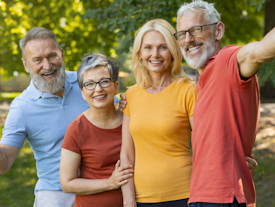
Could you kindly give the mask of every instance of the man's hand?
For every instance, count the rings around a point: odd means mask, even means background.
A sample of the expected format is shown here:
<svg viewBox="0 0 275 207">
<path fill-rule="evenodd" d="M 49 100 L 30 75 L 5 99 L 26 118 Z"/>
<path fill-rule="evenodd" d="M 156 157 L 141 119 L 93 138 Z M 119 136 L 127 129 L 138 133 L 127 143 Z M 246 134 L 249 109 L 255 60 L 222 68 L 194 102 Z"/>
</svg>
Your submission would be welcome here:
<svg viewBox="0 0 275 207">
<path fill-rule="evenodd" d="M 124 107 L 125 108 L 127 104 L 126 97 L 124 93 L 120 94 L 121 101 L 120 99 L 119 104 L 120 111 L 123 111 Z"/>
<path fill-rule="evenodd" d="M 126 99 L 126 97 L 124 93 L 120 94 L 120 97 L 121 99 L 119 103 L 119 107 L 121 112 L 122 112 L 124 108 L 125 108 L 127 104 Z M 132 86 L 127 86 L 126 89 L 127 90 Z"/>
<path fill-rule="evenodd" d="M 252 153 L 251 157 L 246 157 L 247 164 L 249 168 L 250 172 L 252 176 L 253 177 L 255 173 L 258 166 L 258 164 L 256 160 L 255 161 L 254 156 Z"/>
</svg>

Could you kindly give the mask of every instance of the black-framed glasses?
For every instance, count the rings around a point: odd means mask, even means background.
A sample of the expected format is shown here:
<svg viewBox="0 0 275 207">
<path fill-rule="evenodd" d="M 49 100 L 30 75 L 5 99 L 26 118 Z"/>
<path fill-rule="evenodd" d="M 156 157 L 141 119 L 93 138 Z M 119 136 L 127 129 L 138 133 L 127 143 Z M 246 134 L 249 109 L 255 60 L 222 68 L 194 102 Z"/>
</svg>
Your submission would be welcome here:
<svg viewBox="0 0 275 207">
<path fill-rule="evenodd" d="M 101 85 L 100 86 L 100 87 L 105 88 L 109 86 L 113 80 L 112 78 L 104 78 L 99 81 L 98 82 L 92 81 L 85 82 L 83 85 L 87 90 L 94 90 L 97 84 Z"/>
<path fill-rule="evenodd" d="M 213 23 L 199 26 L 195 26 L 193 27 L 188 30 L 184 31 L 180 31 L 174 34 L 174 35 L 177 40 L 181 40 L 186 38 L 186 34 L 188 31 L 191 36 L 195 36 L 201 34 L 202 32 L 202 28 L 206 26 L 215 25 L 219 23 L 217 22 L 215 23 Z"/>
</svg>

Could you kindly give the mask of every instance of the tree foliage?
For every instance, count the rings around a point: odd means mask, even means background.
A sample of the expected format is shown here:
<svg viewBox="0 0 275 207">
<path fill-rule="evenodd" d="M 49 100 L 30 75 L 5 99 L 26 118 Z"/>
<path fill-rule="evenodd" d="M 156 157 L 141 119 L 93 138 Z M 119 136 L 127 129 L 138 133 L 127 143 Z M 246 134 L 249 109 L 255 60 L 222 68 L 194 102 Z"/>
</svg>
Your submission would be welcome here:
<svg viewBox="0 0 275 207">
<path fill-rule="evenodd" d="M 114 0 L 106 4 L 104 8 L 90 8 L 82 15 L 83 19 L 96 19 L 98 23 L 98 28 L 109 29 L 110 32 L 116 33 L 120 37 L 130 35 L 132 38 L 136 30 L 149 20 L 157 18 L 162 18 L 167 20 L 176 28 L 176 13 L 180 6 L 185 2 L 190 2 L 190 0 L 172 0 L 168 1 L 164 0 Z M 262 7 L 269 0 L 209 0 L 209 2 L 215 3 L 215 7 L 221 14 L 222 20 L 225 24 L 226 30 L 223 40 L 223 46 L 230 44 L 244 45 L 250 42 L 261 40 L 264 34 L 263 30 L 265 24 L 264 19 L 265 13 Z M 273 83 L 275 86 L 275 74 L 274 69 L 275 65 L 274 61 L 271 63 L 267 63 L 262 66 L 258 74 L 260 85 L 264 85 L 268 77 L 272 77 Z M 125 51 L 129 49 L 132 41 L 128 41 L 123 47 Z"/>
<path fill-rule="evenodd" d="M 79 64 L 81 56 L 85 53 L 94 51 L 103 53 L 116 58 L 123 69 L 127 68 L 125 61 L 129 56 L 129 48 L 131 48 L 135 31 L 149 20 L 157 18 L 162 18 L 167 20 L 176 28 L 176 13 L 179 7 L 186 1 L 190 2 L 191 0 L 101 0 L 9 0 L 0 0 L 0 75 L 5 77 L 12 76 L 14 71 L 23 72 L 24 68 L 20 60 L 22 55 L 19 46 L 19 41 L 29 29 L 35 26 L 41 26 L 51 30 L 55 33 L 60 44 L 64 50 L 65 58 L 65 63 L 68 70 L 75 70 Z M 226 31 L 223 40 L 223 45 L 234 44 L 243 45 L 249 42 L 260 40 L 263 35 L 264 21 L 263 23 L 264 11 L 261 7 L 268 0 L 209 0 L 209 2 L 215 3 L 215 7 L 221 13 L 222 19 L 226 26 Z M 263 73 L 259 73 L 260 79 Z M 271 76 L 275 75 L 272 71 Z M 261 83 L 265 82 L 263 78 Z"/>
<path fill-rule="evenodd" d="M 77 0 L 20 0 L 8 0 L 6 1 L 0 1 L 0 56 L 0 74 L 5 77 L 12 76 L 14 71 L 23 72 L 24 70 L 21 60 L 22 55 L 19 46 L 19 40 L 23 37 L 26 32 L 34 26 L 44 27 L 53 31 L 56 35 L 57 39 L 64 51 L 66 68 L 70 70 L 75 70 L 81 61 L 80 59 L 83 54 L 89 52 L 101 52 L 107 55 L 114 55 L 115 53 L 111 46 L 116 40 L 115 35 L 108 35 L 110 34 L 109 30 L 102 28 L 98 30 L 98 22 L 93 19 L 82 20 L 82 18 L 75 13 L 85 14 L 85 8 L 99 8 L 104 7 L 104 1 L 96 0 L 92 0 L 84 2 Z"/>
<path fill-rule="evenodd" d="M 83 19 L 89 18 L 90 19 L 96 19 L 98 23 L 98 28 L 106 28 L 111 32 L 118 31 L 119 38 L 129 34 L 133 35 L 136 30 L 149 20 L 157 18 L 162 18 L 167 20 L 176 28 L 176 13 L 179 8 L 184 2 L 183 0 L 172 0 L 168 1 L 164 0 L 115 0 L 110 2 L 108 6 L 104 8 L 90 8 L 82 15 Z M 246 0 L 226 0 L 220 1 L 217 0 L 208 2 L 214 2 L 217 9 L 221 14 L 222 20 L 226 26 L 226 33 L 224 37 L 224 44 L 241 43 L 245 43 L 251 41 L 259 40 L 262 36 L 263 29 L 263 24 L 262 20 L 264 15 L 262 11 L 258 12 L 255 7 L 251 7 L 249 2 Z"/>
</svg>

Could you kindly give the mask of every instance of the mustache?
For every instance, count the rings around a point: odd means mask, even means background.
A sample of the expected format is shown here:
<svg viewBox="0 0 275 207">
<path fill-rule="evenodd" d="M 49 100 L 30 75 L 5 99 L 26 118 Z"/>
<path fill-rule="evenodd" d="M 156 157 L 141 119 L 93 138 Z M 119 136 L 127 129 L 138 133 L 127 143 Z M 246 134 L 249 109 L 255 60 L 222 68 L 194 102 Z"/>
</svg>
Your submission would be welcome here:
<svg viewBox="0 0 275 207">
<path fill-rule="evenodd" d="M 42 75 L 54 72 L 59 69 L 61 68 L 55 66 L 51 66 L 53 67 L 49 70 L 45 69 L 41 69 L 43 70 L 39 71 L 39 75 Z"/>
<path fill-rule="evenodd" d="M 195 46 L 203 44 L 203 42 L 194 42 L 194 43 L 186 45 L 184 47 L 185 51 L 188 47 L 192 46 Z"/>
</svg>

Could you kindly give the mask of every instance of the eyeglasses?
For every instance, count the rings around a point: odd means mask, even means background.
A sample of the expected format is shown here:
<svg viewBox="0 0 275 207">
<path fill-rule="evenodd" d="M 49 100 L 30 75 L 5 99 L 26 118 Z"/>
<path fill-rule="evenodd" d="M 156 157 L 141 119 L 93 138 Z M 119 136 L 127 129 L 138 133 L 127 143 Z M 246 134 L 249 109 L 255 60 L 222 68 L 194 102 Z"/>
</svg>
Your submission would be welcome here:
<svg viewBox="0 0 275 207">
<path fill-rule="evenodd" d="M 202 32 L 202 28 L 206 26 L 215 25 L 219 22 L 217 22 L 215 23 L 210 24 L 199 26 L 195 26 L 191 28 L 188 30 L 184 31 L 180 31 L 174 34 L 174 35 L 177 40 L 181 40 L 186 38 L 186 34 L 188 31 L 191 36 L 195 36 L 201 34 Z"/>
<path fill-rule="evenodd" d="M 99 81 L 98 82 L 92 81 L 85 82 L 83 85 L 87 90 L 91 90 L 90 91 L 95 89 L 97 84 L 101 85 L 100 86 L 100 87 L 105 88 L 109 86 L 113 80 L 112 78 L 104 78 Z"/>
</svg>

